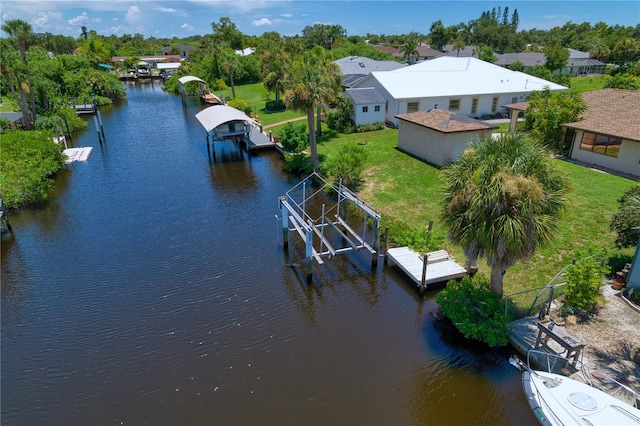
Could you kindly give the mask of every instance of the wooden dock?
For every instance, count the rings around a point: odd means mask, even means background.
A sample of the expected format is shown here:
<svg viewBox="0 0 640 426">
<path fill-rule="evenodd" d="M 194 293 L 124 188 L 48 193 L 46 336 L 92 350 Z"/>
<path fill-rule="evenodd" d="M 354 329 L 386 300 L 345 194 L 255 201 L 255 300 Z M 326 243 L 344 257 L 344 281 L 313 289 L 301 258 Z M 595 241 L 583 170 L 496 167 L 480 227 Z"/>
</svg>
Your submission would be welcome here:
<svg viewBox="0 0 640 426">
<path fill-rule="evenodd" d="M 95 99 L 91 100 L 85 100 L 81 101 L 77 100 L 69 100 L 67 104 L 73 108 L 77 114 L 96 114 L 97 110 L 97 104 Z"/>
<path fill-rule="evenodd" d="M 386 254 L 392 265 L 396 266 L 406 274 L 414 283 L 421 292 L 429 288 L 453 279 L 461 278 L 467 274 L 467 270 L 453 260 L 451 258 L 447 251 L 443 250 L 427 253 L 427 259 L 426 266 L 422 256 L 408 247 L 400 247 L 388 249 Z"/>
<path fill-rule="evenodd" d="M 271 148 L 275 148 L 276 144 L 269 136 L 260 131 L 260 129 L 252 125 L 249 137 L 248 150 L 250 151 L 256 149 Z"/>
</svg>

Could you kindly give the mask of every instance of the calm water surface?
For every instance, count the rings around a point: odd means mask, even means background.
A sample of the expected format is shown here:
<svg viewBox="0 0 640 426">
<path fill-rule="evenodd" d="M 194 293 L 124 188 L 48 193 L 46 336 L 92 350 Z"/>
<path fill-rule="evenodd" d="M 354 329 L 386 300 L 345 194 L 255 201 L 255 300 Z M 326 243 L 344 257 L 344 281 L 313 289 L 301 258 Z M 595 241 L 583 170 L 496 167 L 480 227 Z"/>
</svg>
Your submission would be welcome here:
<svg viewBox="0 0 640 426">
<path fill-rule="evenodd" d="M 402 279 L 380 263 L 373 274 L 368 257 L 340 256 L 315 269 L 314 283 L 306 285 L 299 270 L 284 266 L 303 256 L 303 248 L 294 246 L 285 256 L 276 219 L 278 197 L 299 181 L 281 173 L 281 161 L 273 151 L 242 156 L 232 144 L 217 144 L 215 164 L 208 160 L 204 130 L 193 116 L 201 106 L 191 103 L 184 109 L 178 97 L 163 92 L 158 85 L 130 85 L 127 103 L 102 110 L 107 142 L 101 148 L 93 127 L 74 138 L 74 145 L 95 147 L 89 162 L 71 164 L 56 178 L 56 190 L 47 204 L 12 217 L 14 236 L 2 238 L 2 280 L 1 405 L 2 425 L 106 425 L 129 424 L 174 425 L 318 425 L 537 424 L 522 394 L 519 373 L 507 364 L 507 353 L 468 345 L 434 318 L 435 293 L 421 301 Z"/>
</svg>

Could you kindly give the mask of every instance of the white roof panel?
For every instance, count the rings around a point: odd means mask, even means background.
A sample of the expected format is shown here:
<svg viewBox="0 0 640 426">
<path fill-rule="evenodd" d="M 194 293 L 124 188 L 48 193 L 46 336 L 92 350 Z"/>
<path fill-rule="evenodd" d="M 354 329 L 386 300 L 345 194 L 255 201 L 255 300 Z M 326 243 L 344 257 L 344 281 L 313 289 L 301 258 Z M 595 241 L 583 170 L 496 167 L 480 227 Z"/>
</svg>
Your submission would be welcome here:
<svg viewBox="0 0 640 426">
<path fill-rule="evenodd" d="M 176 69 L 180 67 L 181 66 L 181 62 L 171 62 L 167 63 L 159 63 L 157 64 L 157 68 L 161 70 L 166 69 Z"/>
<path fill-rule="evenodd" d="M 203 110 L 196 114 L 195 116 L 208 133 L 222 124 L 231 121 L 244 121 L 255 125 L 259 125 L 244 113 L 234 108 L 224 105 L 214 105 Z"/>
<path fill-rule="evenodd" d="M 568 89 L 566 87 L 520 72 L 509 70 L 475 58 L 444 57 L 441 57 L 391 71 L 371 73 L 371 77 L 366 78 L 356 86 L 366 88 L 369 78 L 376 78 L 395 99 L 474 95 L 485 94 L 517 93 L 543 89 L 547 85 L 552 91 Z"/>
<path fill-rule="evenodd" d="M 186 76 L 182 77 L 178 80 L 180 84 L 184 84 L 192 81 L 198 81 L 202 83 L 206 84 L 206 82 L 199 78 L 194 76 Z"/>
</svg>

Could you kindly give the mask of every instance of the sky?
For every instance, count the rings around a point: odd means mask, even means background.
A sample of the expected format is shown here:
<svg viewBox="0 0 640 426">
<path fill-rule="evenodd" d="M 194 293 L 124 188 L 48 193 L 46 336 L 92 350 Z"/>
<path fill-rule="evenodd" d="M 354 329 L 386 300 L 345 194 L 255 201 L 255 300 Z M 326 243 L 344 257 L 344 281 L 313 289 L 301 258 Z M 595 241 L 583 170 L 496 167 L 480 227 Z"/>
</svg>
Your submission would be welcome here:
<svg viewBox="0 0 640 426">
<path fill-rule="evenodd" d="M 516 8 L 520 19 L 519 30 L 542 29 L 546 30 L 570 22 L 576 23 L 589 22 L 593 24 L 602 21 L 610 25 L 636 26 L 640 21 L 640 0 L 607 1 L 593 0 L 546 1 L 528 0 L 494 2 L 482 1 L 438 1 L 418 0 L 408 1 L 322 0 L 182 0 L 166 1 L 144 0 L 46 0 L 0 0 L 0 14 L 2 21 L 20 19 L 31 24 L 34 32 L 79 36 L 83 25 L 103 36 L 141 33 L 147 38 L 181 38 L 212 33 L 211 22 L 218 22 L 221 17 L 229 17 L 242 33 L 249 35 L 260 35 L 265 32 L 275 31 L 284 36 L 300 35 L 303 28 L 317 23 L 342 26 L 348 34 L 364 36 L 368 33 L 382 35 L 406 34 L 412 31 L 427 34 L 431 23 L 440 19 L 446 27 L 478 18 L 483 11 L 499 7 L 509 7 L 509 17 Z"/>
</svg>

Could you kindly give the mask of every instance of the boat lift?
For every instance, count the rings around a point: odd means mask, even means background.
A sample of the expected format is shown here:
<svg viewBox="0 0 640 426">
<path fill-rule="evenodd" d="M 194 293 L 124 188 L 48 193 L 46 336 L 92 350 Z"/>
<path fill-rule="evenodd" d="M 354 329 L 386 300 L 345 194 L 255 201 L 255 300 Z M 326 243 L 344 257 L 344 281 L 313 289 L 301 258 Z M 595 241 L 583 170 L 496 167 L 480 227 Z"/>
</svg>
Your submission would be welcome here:
<svg viewBox="0 0 640 426">
<path fill-rule="evenodd" d="M 279 198 L 280 219 L 282 225 L 284 250 L 288 250 L 289 238 L 289 231 L 295 231 L 305 243 L 305 256 L 306 276 L 307 282 L 312 282 L 312 267 L 314 259 L 320 265 L 324 264 L 324 259 L 353 251 L 367 250 L 370 254 L 372 259 L 372 269 L 376 267 L 380 240 L 380 215 L 370 206 L 340 182 L 337 188 L 316 172 L 314 172 L 303 180 Z M 362 213 L 363 219 L 362 234 L 357 233 L 349 224 L 347 220 L 349 205 L 356 207 Z M 334 199 L 335 203 L 329 207 L 323 202 L 318 216 L 314 218 L 311 212 L 315 198 L 327 194 L 329 199 Z M 307 196 L 307 186 L 313 182 L 319 183 L 321 187 Z M 336 247 L 336 235 L 342 241 L 343 247 Z"/>
</svg>

